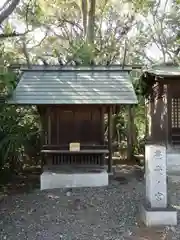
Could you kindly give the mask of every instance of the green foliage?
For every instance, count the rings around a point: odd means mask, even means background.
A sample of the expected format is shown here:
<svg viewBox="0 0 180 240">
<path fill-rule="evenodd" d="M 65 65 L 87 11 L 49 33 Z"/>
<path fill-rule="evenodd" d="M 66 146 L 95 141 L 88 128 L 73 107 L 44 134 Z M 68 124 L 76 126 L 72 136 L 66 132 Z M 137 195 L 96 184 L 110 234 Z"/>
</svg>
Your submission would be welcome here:
<svg viewBox="0 0 180 240">
<path fill-rule="evenodd" d="M 122 106 L 121 109 L 122 110 L 118 113 L 113 115 L 113 141 L 117 143 L 119 146 L 121 143 L 122 142 L 126 142 L 127 140 L 127 126 L 126 115 L 126 111 L 124 106 Z"/>
<path fill-rule="evenodd" d="M 17 8 L 16 12 L 18 13 L 18 17 L 23 20 L 24 20 L 25 18 L 28 23 L 37 27 L 44 21 L 45 17 L 45 13 L 42 8 L 40 4 L 39 4 L 37 0 L 33 0 L 31 1 L 25 2 L 22 6 Z"/>
<path fill-rule="evenodd" d="M 36 157 L 35 161 L 37 164 L 37 160 L 40 149 L 40 139 L 39 122 L 39 118 L 36 109 L 29 107 L 30 108 L 19 107 L 12 105 L 10 106 L 3 102 L 0 105 L 0 172 L 5 171 L 15 172 L 22 169 L 25 163 L 24 160 L 28 161 L 29 159 L 29 164 L 34 162 L 30 159 Z M 16 85 L 17 79 L 17 73 L 9 72 L 4 69 L 4 73 L 0 74 L 0 86 L 1 96 L 7 97 L 12 91 Z"/>
<path fill-rule="evenodd" d="M 82 41 L 77 41 L 79 42 L 73 41 L 71 44 L 71 52 L 69 56 L 67 56 L 67 61 L 72 59 L 78 62 L 78 64 L 84 65 L 88 65 L 89 64 L 95 59 L 96 53 L 94 46 L 91 45 L 86 42 Z"/>
<path fill-rule="evenodd" d="M 135 11 L 141 12 L 143 9 L 144 13 L 145 13 L 147 14 L 150 7 L 151 7 L 157 2 L 154 0 L 132 0 L 130 1 L 129 2 L 134 5 L 132 6 L 137 10 Z"/>
<path fill-rule="evenodd" d="M 2 96 L 7 97 L 12 91 L 16 86 L 17 79 L 17 75 L 15 73 L 11 72 L 10 72 L 5 71 L 0 73 L 0 96 Z"/>
<path fill-rule="evenodd" d="M 23 109 L 17 108 L 14 106 L 10 106 L 4 105 L 2 109 L 1 108 L 0 119 L 1 119 L 0 124 L 1 124 L 0 131 L 0 167 L 2 168 L 10 164 L 12 165 L 9 167 L 16 166 L 22 161 L 22 157 L 24 152 L 24 147 L 31 138 L 33 135 L 37 134 L 38 130 L 37 126 L 34 126 L 34 120 L 32 116 L 30 115 L 32 111 L 26 111 Z M 29 118 L 27 122 L 26 115 L 27 113 L 29 116 Z M 23 167 L 23 162 L 22 165 L 21 167 Z M 13 169 L 16 170 L 16 168 Z"/>
</svg>

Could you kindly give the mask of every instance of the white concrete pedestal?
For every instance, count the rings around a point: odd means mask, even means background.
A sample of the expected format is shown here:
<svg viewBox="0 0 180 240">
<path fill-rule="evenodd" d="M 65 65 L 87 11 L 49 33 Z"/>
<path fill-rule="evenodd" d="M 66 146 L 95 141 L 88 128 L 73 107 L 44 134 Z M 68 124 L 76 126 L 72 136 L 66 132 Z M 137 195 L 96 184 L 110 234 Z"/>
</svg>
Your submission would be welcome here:
<svg viewBox="0 0 180 240">
<path fill-rule="evenodd" d="M 144 222 L 146 226 L 173 225 L 177 225 L 177 213 L 172 207 L 167 205 L 167 189 L 166 166 L 166 147 L 161 145 L 152 145 L 145 145 L 145 174 L 146 190 L 146 194 L 145 203 L 141 207 L 141 218 L 143 222 Z"/>
<path fill-rule="evenodd" d="M 52 169 L 52 170 L 45 171 L 41 174 L 40 181 L 40 186 L 41 190 L 59 188 L 64 188 L 83 187 L 92 187 L 107 186 L 108 184 L 108 174 L 106 170 L 102 169 L 96 172 L 97 171 L 81 172 L 76 172 L 68 173 L 60 171 L 59 172 Z"/>
<path fill-rule="evenodd" d="M 158 226 L 163 226 L 170 225 L 172 226 L 177 225 L 177 211 L 171 207 L 168 208 L 158 209 L 151 208 L 146 205 L 146 203 L 144 203 L 141 207 L 140 211 L 140 215 L 141 219 L 144 223 L 145 225 L 149 227 Z"/>
</svg>

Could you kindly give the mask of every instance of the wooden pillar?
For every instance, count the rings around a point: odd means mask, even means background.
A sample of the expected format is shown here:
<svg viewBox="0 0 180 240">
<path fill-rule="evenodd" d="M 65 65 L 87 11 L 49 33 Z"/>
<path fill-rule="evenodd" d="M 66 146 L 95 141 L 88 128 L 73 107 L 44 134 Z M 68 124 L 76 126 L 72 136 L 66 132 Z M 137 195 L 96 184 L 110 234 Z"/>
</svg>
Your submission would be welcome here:
<svg viewBox="0 0 180 240">
<path fill-rule="evenodd" d="M 150 105 L 148 100 L 146 98 L 145 103 L 145 136 L 146 140 L 148 136 L 148 131 L 149 133 L 148 128 L 149 124 L 148 121 L 149 107 Z"/>
<path fill-rule="evenodd" d="M 42 107 L 38 106 L 37 105 L 37 109 L 40 117 L 40 135 L 41 147 L 41 149 L 44 144 L 44 134 L 45 136 L 44 131 L 44 117 L 45 117 L 44 113 L 44 109 Z M 43 167 L 45 162 L 44 155 L 44 154 L 39 155 L 41 156 L 41 174 L 43 171 Z"/>
<path fill-rule="evenodd" d="M 108 165 L 108 172 L 111 173 L 112 171 L 112 107 L 111 105 L 108 109 L 108 148 L 109 152 Z"/>
<path fill-rule="evenodd" d="M 101 128 L 101 144 L 104 145 L 104 136 L 105 132 L 104 117 L 104 107 L 102 106 L 100 110 L 100 114 Z M 104 166 L 105 164 L 105 154 L 102 154 L 101 159 L 101 165 Z"/>
<path fill-rule="evenodd" d="M 172 144 L 172 95 L 170 90 L 171 90 L 168 84 L 166 86 L 166 99 L 167 97 L 166 102 L 167 113 L 166 118 L 166 130 L 167 136 L 166 134 L 167 140 L 167 147 L 170 144 Z"/>
<path fill-rule="evenodd" d="M 127 159 L 129 162 L 132 158 L 133 152 L 133 133 L 134 129 L 133 124 L 134 124 L 133 113 L 133 107 L 130 105 L 128 105 L 128 128 L 127 135 L 128 133 L 127 138 Z"/>
<path fill-rule="evenodd" d="M 48 134 L 48 144 L 51 144 L 51 136 L 52 138 L 51 133 L 51 126 L 52 128 L 51 123 L 51 110 L 48 106 L 47 114 L 48 122 L 48 128 L 47 132 L 48 130 L 47 136 Z"/>
<path fill-rule="evenodd" d="M 101 123 L 101 144 L 104 145 L 104 135 L 105 131 L 104 118 L 104 107 L 101 107 L 100 111 L 101 117 L 100 115 Z"/>
<path fill-rule="evenodd" d="M 52 138 L 51 133 L 51 127 L 52 129 L 51 122 L 51 108 L 49 107 L 48 106 L 47 113 L 48 124 L 47 129 L 47 143 L 49 146 L 52 142 L 51 141 Z M 51 164 L 52 166 L 53 160 L 53 155 L 51 156 L 47 156 L 47 154 L 45 155 L 46 161 L 46 165 L 50 166 Z"/>
</svg>

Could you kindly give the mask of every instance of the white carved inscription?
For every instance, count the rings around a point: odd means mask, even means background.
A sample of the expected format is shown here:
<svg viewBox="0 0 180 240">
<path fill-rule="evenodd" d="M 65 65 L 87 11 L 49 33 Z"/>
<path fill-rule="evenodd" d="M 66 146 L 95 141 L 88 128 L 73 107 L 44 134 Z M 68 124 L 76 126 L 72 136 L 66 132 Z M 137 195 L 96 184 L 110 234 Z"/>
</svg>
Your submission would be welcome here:
<svg viewBox="0 0 180 240">
<path fill-rule="evenodd" d="M 146 184 L 146 197 L 152 208 L 166 208 L 167 206 L 167 192 L 166 171 L 166 150 L 165 146 L 157 145 L 146 145 L 145 150 L 145 164 Z"/>
</svg>

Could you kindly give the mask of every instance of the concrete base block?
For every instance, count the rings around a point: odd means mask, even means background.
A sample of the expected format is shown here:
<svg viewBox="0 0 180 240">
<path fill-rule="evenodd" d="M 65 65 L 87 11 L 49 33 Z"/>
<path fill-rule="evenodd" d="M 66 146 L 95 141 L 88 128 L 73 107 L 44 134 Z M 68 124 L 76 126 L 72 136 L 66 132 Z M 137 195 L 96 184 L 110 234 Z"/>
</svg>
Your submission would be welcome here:
<svg viewBox="0 0 180 240">
<path fill-rule="evenodd" d="M 83 187 L 92 187 L 107 186 L 109 181 L 108 178 L 108 174 L 106 170 L 99 172 L 78 173 L 59 173 L 55 171 L 46 171 L 41 174 L 40 181 L 40 186 L 41 190 L 59 188 L 64 188 Z"/>
<path fill-rule="evenodd" d="M 165 209 L 152 209 L 147 206 L 145 204 L 141 206 L 140 213 L 141 219 L 145 225 L 149 227 L 158 226 L 165 226 L 169 225 L 173 226 L 177 225 L 177 211 L 171 207 L 169 207 Z"/>
</svg>

